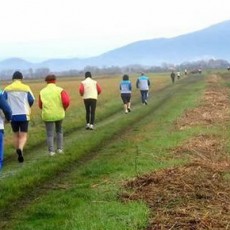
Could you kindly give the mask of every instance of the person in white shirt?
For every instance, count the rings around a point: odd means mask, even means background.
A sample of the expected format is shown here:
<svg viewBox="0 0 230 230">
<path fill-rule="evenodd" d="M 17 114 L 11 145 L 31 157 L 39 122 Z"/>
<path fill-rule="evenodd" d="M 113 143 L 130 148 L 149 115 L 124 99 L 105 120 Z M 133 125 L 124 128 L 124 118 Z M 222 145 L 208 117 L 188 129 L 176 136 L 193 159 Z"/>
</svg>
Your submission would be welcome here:
<svg viewBox="0 0 230 230">
<path fill-rule="evenodd" d="M 137 87 L 140 91 L 141 95 L 141 100 L 143 104 L 147 105 L 148 95 L 149 88 L 150 86 L 150 82 L 148 77 L 143 73 L 141 73 L 141 76 L 139 76 L 136 82 L 136 89 Z"/>
<path fill-rule="evenodd" d="M 91 72 L 87 71 L 86 73 L 85 71 L 85 80 L 82 81 L 79 88 L 79 92 L 82 97 L 83 98 L 86 112 L 86 129 L 92 130 L 94 129 L 95 117 L 96 106 L 97 102 L 98 96 L 101 92 L 102 91 L 100 85 L 94 80 L 92 78 Z"/>
</svg>

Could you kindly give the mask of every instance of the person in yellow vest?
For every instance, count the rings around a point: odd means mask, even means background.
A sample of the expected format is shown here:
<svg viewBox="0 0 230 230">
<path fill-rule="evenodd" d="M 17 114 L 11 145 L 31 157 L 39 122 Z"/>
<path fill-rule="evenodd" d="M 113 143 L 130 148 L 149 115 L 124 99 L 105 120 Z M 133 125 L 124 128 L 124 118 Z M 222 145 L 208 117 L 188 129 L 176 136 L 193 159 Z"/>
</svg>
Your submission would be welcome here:
<svg viewBox="0 0 230 230">
<path fill-rule="evenodd" d="M 95 129 L 94 128 L 95 116 L 96 107 L 98 96 L 101 92 L 102 91 L 100 85 L 94 80 L 92 78 L 91 72 L 87 71 L 86 73 L 85 71 L 85 80 L 82 81 L 79 88 L 79 92 L 82 97 L 83 98 L 86 112 L 86 129 L 91 130 Z"/>
<path fill-rule="evenodd" d="M 21 164 L 24 160 L 23 152 L 24 148 L 24 147 L 27 141 L 27 137 L 29 123 L 30 119 L 31 109 L 32 105 L 34 104 L 35 98 L 30 88 L 27 84 L 22 83 L 24 77 L 20 71 L 15 71 L 13 74 L 12 78 L 13 82 L 7 86 L 5 88 L 3 94 L 9 105 L 12 111 L 12 114 L 11 125 L 14 135 L 14 144 L 18 158 L 18 160 Z"/>
<path fill-rule="evenodd" d="M 56 85 L 56 77 L 54 74 L 50 74 L 44 79 L 47 83 L 46 87 L 45 87 L 40 91 L 38 103 L 39 107 L 42 111 L 41 115 L 43 120 L 45 124 L 47 140 L 48 150 L 50 156 L 52 156 L 56 153 L 63 153 L 63 131 L 62 124 L 65 117 L 65 111 L 69 106 L 70 102 L 70 98 L 67 92 L 62 88 Z M 55 140 L 55 131 L 56 133 L 56 143 L 57 147 L 55 150 L 54 138 Z"/>
</svg>

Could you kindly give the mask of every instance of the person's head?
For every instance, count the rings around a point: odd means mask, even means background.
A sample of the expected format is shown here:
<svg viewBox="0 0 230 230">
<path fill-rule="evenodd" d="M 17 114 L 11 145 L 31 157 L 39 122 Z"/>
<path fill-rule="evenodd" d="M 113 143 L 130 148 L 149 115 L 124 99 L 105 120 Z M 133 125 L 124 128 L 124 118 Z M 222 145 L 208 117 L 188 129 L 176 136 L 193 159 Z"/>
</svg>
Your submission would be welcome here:
<svg viewBox="0 0 230 230">
<path fill-rule="evenodd" d="M 12 77 L 12 80 L 22 80 L 23 78 L 23 76 L 21 72 L 17 71 L 15 71 Z"/>
<path fill-rule="evenodd" d="M 54 74 L 50 74 L 46 76 L 45 81 L 48 83 L 55 83 L 56 81 L 56 76 Z"/>
<path fill-rule="evenodd" d="M 87 71 L 86 73 L 85 71 L 85 78 L 89 78 L 87 77 L 92 78 L 91 72 Z"/>
<path fill-rule="evenodd" d="M 129 76 L 126 74 L 124 75 L 123 76 L 123 80 L 129 80 Z"/>
</svg>

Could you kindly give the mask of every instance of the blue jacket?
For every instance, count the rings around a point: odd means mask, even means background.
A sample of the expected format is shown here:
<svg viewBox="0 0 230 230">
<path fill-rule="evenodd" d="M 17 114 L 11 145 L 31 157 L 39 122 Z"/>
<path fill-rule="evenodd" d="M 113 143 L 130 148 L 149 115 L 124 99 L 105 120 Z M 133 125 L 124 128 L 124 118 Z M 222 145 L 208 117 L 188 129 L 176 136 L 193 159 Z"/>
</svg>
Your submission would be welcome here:
<svg viewBox="0 0 230 230">
<path fill-rule="evenodd" d="M 10 107 L 2 93 L 1 91 L 0 94 L 0 130 L 3 130 L 4 128 L 4 120 L 10 121 L 12 117 L 12 111 Z"/>
<path fill-rule="evenodd" d="M 120 90 L 121 94 L 127 93 L 131 93 L 132 89 L 131 81 L 129 80 L 123 80 L 122 82 L 121 80 L 120 86 Z"/>
<path fill-rule="evenodd" d="M 150 82 L 148 77 L 144 75 L 142 75 L 137 79 L 136 83 L 136 87 L 140 89 L 141 90 L 149 90 Z"/>
</svg>

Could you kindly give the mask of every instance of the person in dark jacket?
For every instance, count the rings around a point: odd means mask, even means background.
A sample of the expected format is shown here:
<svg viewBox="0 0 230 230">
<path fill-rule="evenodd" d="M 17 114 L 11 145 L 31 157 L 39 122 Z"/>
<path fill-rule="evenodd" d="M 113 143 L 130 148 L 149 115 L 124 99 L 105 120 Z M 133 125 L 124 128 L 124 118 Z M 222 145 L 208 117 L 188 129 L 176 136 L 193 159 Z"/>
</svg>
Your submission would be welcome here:
<svg viewBox="0 0 230 230">
<path fill-rule="evenodd" d="M 4 122 L 10 122 L 12 117 L 12 111 L 10 107 L 2 93 L 1 91 L 0 94 L 0 170 L 3 166 L 4 154 Z"/>
<path fill-rule="evenodd" d="M 172 71 L 170 76 L 172 81 L 173 84 L 175 81 L 175 75 L 174 71 Z"/>
</svg>

